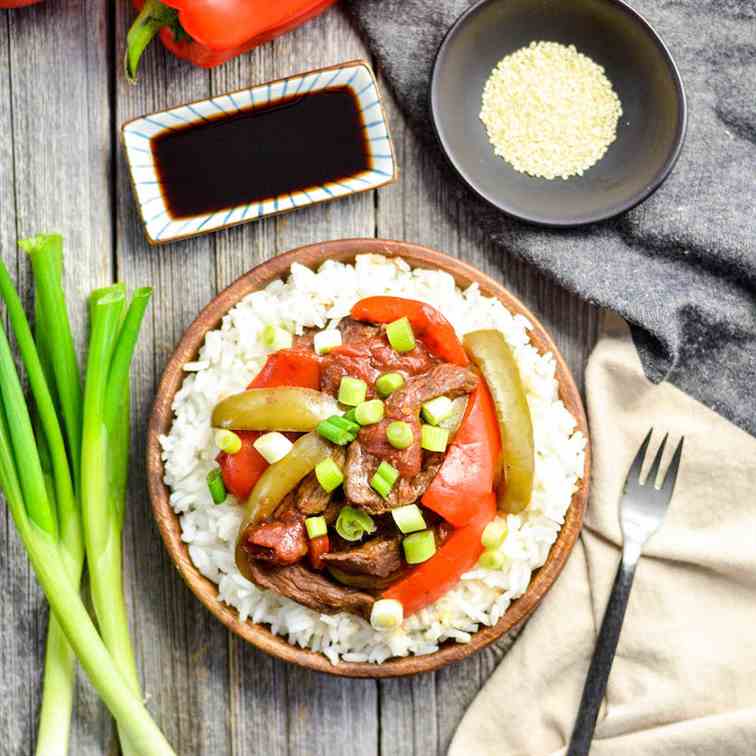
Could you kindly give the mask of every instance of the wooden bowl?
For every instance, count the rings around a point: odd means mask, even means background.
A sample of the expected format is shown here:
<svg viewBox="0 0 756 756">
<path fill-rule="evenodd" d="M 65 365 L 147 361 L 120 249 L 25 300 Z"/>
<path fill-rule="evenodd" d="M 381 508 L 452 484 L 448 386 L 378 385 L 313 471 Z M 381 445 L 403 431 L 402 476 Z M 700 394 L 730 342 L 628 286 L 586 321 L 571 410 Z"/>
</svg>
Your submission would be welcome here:
<svg viewBox="0 0 756 756">
<path fill-rule="evenodd" d="M 535 572 L 527 592 L 514 602 L 496 625 L 479 630 L 467 645 L 449 641 L 433 654 L 390 659 L 381 664 L 344 662 L 334 665 L 322 654 L 290 645 L 285 638 L 275 635 L 262 625 L 240 621 L 236 610 L 217 599 L 218 586 L 201 575 L 190 559 L 187 546 L 181 539 L 179 519 L 170 506 L 168 489 L 163 482 L 164 473 L 159 436 L 169 432 L 173 419 L 171 407 L 174 396 L 184 380 L 183 364 L 196 358 L 207 332 L 218 327 L 224 314 L 248 294 L 287 274 L 293 262 L 314 268 L 327 259 L 345 261 L 353 259 L 356 253 L 377 253 L 389 256 L 400 256 L 412 266 L 441 269 L 451 274 L 461 286 L 477 281 L 483 294 L 497 296 L 511 312 L 524 314 L 533 325 L 529 336 L 539 352 L 551 351 L 556 359 L 561 399 L 577 421 L 579 430 L 588 438 L 588 430 L 583 405 L 571 374 L 554 343 L 531 312 L 500 285 L 471 266 L 431 249 L 410 243 L 372 239 L 352 239 L 304 246 L 266 261 L 240 278 L 211 301 L 186 331 L 168 363 L 159 386 L 148 427 L 147 456 L 148 487 L 153 509 L 165 545 L 180 574 L 191 590 L 220 621 L 236 634 L 269 654 L 304 667 L 340 676 L 372 678 L 402 676 L 436 669 L 463 658 L 488 645 L 530 615 L 560 573 L 578 537 L 587 501 L 590 471 L 590 450 L 587 446 L 584 475 L 579 489 L 574 495 L 564 523 L 544 565 Z"/>
</svg>

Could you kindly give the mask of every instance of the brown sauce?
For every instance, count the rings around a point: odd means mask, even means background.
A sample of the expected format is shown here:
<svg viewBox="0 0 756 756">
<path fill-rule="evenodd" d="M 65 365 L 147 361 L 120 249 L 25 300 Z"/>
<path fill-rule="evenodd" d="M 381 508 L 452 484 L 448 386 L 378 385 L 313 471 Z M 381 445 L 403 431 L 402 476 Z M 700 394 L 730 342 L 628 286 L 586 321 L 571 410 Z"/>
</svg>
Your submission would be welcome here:
<svg viewBox="0 0 756 756">
<path fill-rule="evenodd" d="M 303 95 L 297 95 L 193 124 L 172 129 L 152 139 L 151 146 L 163 195 L 170 215 L 174 218 L 192 217 L 270 199 L 345 179 L 371 169 L 362 119 L 356 98 L 349 87 L 340 87 Z"/>
</svg>

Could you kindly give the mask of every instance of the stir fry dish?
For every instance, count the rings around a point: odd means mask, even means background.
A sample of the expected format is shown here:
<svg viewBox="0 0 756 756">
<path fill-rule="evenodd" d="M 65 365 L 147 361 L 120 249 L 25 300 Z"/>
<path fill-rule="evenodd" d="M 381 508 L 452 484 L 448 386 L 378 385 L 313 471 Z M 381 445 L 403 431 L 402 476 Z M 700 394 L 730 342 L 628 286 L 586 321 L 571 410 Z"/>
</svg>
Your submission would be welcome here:
<svg viewBox="0 0 756 756">
<path fill-rule="evenodd" d="M 246 507 L 236 546 L 236 562 L 241 574 L 254 583 L 322 613 L 350 612 L 368 619 L 376 629 L 389 629 L 441 597 L 468 571 L 487 558 L 486 544 L 498 545 L 496 513 L 518 513 L 527 506 L 532 492 L 534 460 L 533 431 L 527 400 L 513 355 L 503 335 L 495 329 L 469 332 L 461 342 L 443 314 L 425 303 L 392 296 L 376 296 L 360 300 L 336 327 L 309 330 L 297 337 L 278 326 L 267 326 L 261 336 L 271 350 L 267 361 L 245 391 L 222 399 L 213 409 L 212 424 L 220 454 L 207 482 L 214 501 L 221 504 L 230 492 Z"/>
</svg>

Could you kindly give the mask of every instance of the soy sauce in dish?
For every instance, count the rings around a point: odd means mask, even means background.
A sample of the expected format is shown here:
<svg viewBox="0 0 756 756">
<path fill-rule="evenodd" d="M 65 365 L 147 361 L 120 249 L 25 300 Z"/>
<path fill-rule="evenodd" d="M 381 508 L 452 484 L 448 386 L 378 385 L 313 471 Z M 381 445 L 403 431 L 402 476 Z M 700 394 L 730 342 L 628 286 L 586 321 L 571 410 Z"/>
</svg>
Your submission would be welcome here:
<svg viewBox="0 0 756 756">
<path fill-rule="evenodd" d="M 172 128 L 151 139 L 151 147 L 164 199 L 172 218 L 186 218 L 232 208 L 236 206 L 266 200 L 349 178 L 370 169 L 364 126 L 357 101 L 351 89 L 340 87 L 302 95 L 296 95 L 229 114 L 220 114 L 205 121 Z"/>
</svg>

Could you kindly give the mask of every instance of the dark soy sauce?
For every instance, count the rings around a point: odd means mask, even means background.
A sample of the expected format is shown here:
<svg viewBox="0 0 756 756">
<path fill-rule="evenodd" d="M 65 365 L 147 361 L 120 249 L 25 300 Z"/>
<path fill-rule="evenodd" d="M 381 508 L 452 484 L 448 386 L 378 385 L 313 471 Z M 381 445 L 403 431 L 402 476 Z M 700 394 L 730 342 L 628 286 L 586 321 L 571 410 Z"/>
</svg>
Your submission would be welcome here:
<svg viewBox="0 0 756 756">
<path fill-rule="evenodd" d="M 330 182 L 342 180 L 370 169 L 365 132 L 357 102 L 351 88 L 342 87 L 292 97 L 213 118 L 208 121 L 175 128 L 152 139 L 151 146 L 163 195 L 170 215 L 174 218 L 183 218 L 210 213 L 303 190 Z"/>
</svg>

